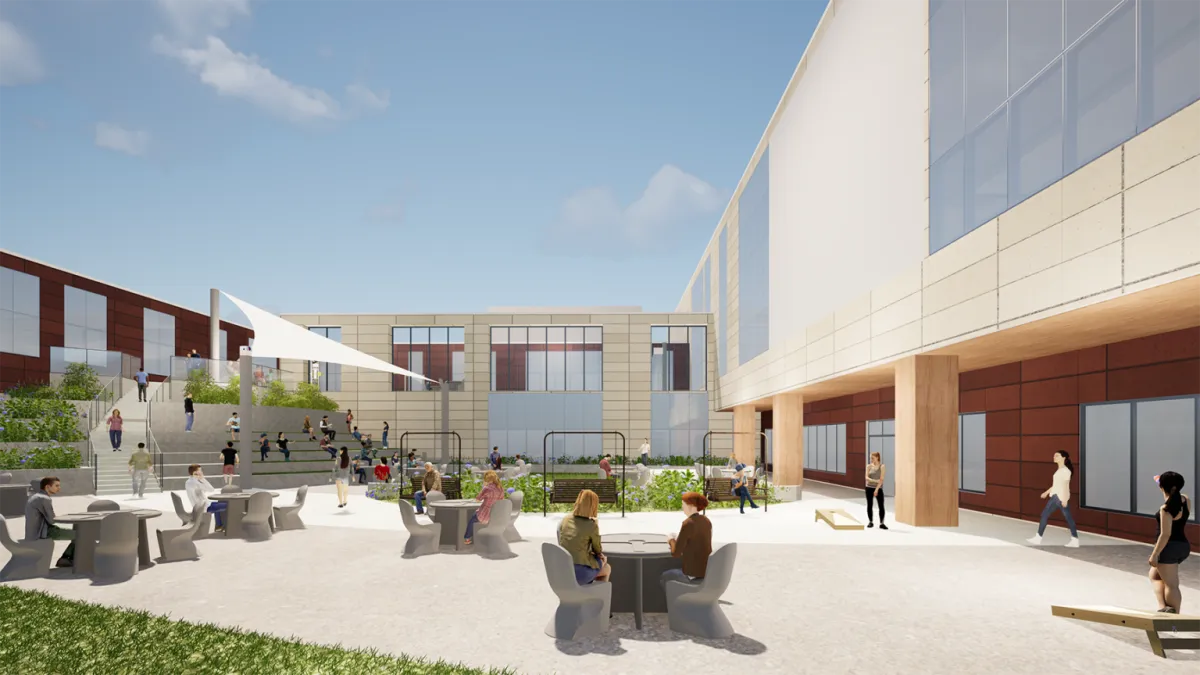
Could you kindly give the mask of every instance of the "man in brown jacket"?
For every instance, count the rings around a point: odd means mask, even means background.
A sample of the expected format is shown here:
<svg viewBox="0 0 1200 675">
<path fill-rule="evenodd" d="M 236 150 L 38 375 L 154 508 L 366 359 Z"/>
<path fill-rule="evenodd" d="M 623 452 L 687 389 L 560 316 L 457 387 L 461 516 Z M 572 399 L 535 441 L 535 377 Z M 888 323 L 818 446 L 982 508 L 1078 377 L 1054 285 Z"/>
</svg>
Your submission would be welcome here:
<svg viewBox="0 0 1200 675">
<path fill-rule="evenodd" d="M 702 582 L 706 572 L 707 562 L 712 550 L 712 525 L 708 518 L 699 512 L 707 508 L 708 502 L 704 495 L 696 492 L 687 492 L 682 495 L 682 509 L 686 517 L 681 527 L 678 538 L 669 539 L 668 543 L 673 557 L 682 559 L 682 569 L 667 570 L 661 575 L 660 585 L 664 587 L 668 581 L 696 584 Z"/>
<path fill-rule="evenodd" d="M 426 462 L 424 466 L 425 472 L 422 482 L 423 489 L 414 494 L 414 499 L 416 506 L 416 513 L 420 514 L 424 513 L 423 502 L 431 491 L 441 491 L 442 486 L 439 472 L 438 472 L 431 462 Z"/>
</svg>

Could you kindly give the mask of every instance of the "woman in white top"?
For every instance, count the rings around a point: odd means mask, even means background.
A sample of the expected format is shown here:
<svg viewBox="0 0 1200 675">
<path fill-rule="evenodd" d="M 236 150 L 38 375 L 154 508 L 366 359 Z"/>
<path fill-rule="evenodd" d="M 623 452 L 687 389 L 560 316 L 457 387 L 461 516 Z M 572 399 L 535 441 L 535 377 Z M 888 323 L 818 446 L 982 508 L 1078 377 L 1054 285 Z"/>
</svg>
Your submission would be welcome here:
<svg viewBox="0 0 1200 675">
<path fill-rule="evenodd" d="M 1043 535 L 1050 517 L 1056 509 L 1061 511 L 1071 533 L 1071 539 L 1065 546 L 1073 548 L 1079 547 L 1079 542 L 1076 526 L 1068 507 L 1070 496 L 1070 485 L 1073 468 L 1072 462 L 1066 452 L 1059 450 L 1054 455 L 1054 461 L 1058 468 L 1053 475 L 1052 487 L 1041 494 L 1042 499 L 1049 498 L 1042 512 L 1037 535 L 1026 540 L 1032 545 L 1041 545 Z"/>
</svg>

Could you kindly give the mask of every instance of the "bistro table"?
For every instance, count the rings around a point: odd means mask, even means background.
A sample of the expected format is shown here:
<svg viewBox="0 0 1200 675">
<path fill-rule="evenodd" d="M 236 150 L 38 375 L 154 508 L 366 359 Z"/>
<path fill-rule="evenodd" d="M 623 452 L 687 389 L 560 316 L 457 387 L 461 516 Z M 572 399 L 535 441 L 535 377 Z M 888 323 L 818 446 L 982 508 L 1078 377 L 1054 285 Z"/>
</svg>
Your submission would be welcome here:
<svg viewBox="0 0 1200 675">
<path fill-rule="evenodd" d="M 467 522 L 470 516 L 481 506 L 481 502 L 473 499 L 461 499 L 457 500 L 440 500 L 427 505 L 427 509 L 433 506 L 431 520 L 442 524 L 440 546 L 454 546 L 456 550 L 462 550 L 466 547 L 464 540 Z"/>
<path fill-rule="evenodd" d="M 273 499 L 279 497 L 279 493 L 262 490 L 251 490 L 235 493 L 212 493 L 207 498 L 216 502 L 223 502 L 228 505 L 224 515 L 225 525 L 225 537 L 229 538 L 242 536 L 242 520 L 248 508 L 251 496 L 258 492 L 267 492 Z M 273 510 L 272 508 L 271 526 L 274 530 L 273 519 Z"/>
<path fill-rule="evenodd" d="M 100 511 L 68 514 L 55 517 L 55 524 L 73 524 L 75 548 L 73 570 L 76 574 L 91 574 L 94 568 L 94 553 L 99 538 L 101 521 L 107 515 L 118 511 Z M 140 508 L 130 510 L 138 519 L 138 547 L 139 569 L 145 569 L 154 566 L 151 556 L 149 542 L 147 520 L 161 516 L 162 511 Z"/>
<path fill-rule="evenodd" d="M 615 613 L 633 612 L 637 629 L 642 629 L 643 613 L 665 613 L 667 609 L 665 592 L 659 584 L 660 575 L 667 570 L 681 568 L 681 560 L 671 556 L 667 535 L 655 534 L 615 534 L 602 537 L 601 545 L 613 572 L 612 581 L 613 587 L 611 611 Z"/>
</svg>

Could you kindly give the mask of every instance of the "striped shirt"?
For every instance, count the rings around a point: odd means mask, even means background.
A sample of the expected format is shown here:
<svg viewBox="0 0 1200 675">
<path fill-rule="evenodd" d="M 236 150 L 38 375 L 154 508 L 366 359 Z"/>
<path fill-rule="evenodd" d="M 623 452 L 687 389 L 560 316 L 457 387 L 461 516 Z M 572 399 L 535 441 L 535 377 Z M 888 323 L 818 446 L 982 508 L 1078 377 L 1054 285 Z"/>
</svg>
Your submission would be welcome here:
<svg viewBox="0 0 1200 675">
<path fill-rule="evenodd" d="M 501 488 L 497 485 L 493 483 L 485 483 L 484 487 L 477 498 L 483 502 L 476 512 L 480 523 L 488 523 L 492 506 L 504 496 Z"/>
</svg>

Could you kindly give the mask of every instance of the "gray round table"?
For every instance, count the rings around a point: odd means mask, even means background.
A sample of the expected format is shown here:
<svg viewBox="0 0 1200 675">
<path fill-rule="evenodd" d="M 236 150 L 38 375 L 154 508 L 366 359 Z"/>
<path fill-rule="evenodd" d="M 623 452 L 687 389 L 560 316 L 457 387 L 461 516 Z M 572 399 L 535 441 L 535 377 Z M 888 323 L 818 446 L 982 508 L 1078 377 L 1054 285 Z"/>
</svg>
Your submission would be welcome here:
<svg viewBox="0 0 1200 675">
<path fill-rule="evenodd" d="M 263 492 L 270 495 L 272 499 L 277 498 L 280 493 L 264 490 L 253 490 L 234 493 L 213 493 L 207 496 L 209 500 L 228 504 L 225 514 L 225 537 L 240 537 L 242 533 L 241 523 L 249 505 L 249 500 L 254 493 Z"/>
<path fill-rule="evenodd" d="M 467 522 L 470 516 L 481 506 L 482 502 L 471 499 L 459 499 L 457 500 L 442 500 L 430 503 L 426 501 L 426 507 L 430 512 L 431 519 L 435 522 L 442 523 L 440 545 L 447 546 L 453 545 L 457 551 L 465 549 L 464 539 Z"/>
<path fill-rule="evenodd" d="M 66 514 L 55 517 L 55 524 L 72 524 L 75 531 L 75 551 L 73 565 L 73 572 L 81 574 L 89 574 L 93 571 L 94 553 L 99 536 L 101 520 L 107 515 L 118 511 L 114 510 Z M 138 548 L 139 568 L 144 569 L 153 566 L 149 544 L 147 520 L 161 516 L 163 512 L 153 509 L 121 509 L 133 513 L 138 519 Z"/>
<path fill-rule="evenodd" d="M 666 597 L 657 580 L 665 570 L 681 567 L 681 561 L 672 557 L 668 543 L 669 536 L 658 534 L 614 534 L 601 537 L 601 546 L 613 570 L 612 580 L 613 588 L 612 612 L 623 612 L 633 611 L 637 630 L 642 628 L 644 610 L 658 614 L 666 611 Z M 649 584 L 645 583 L 646 576 L 653 577 Z"/>
</svg>

